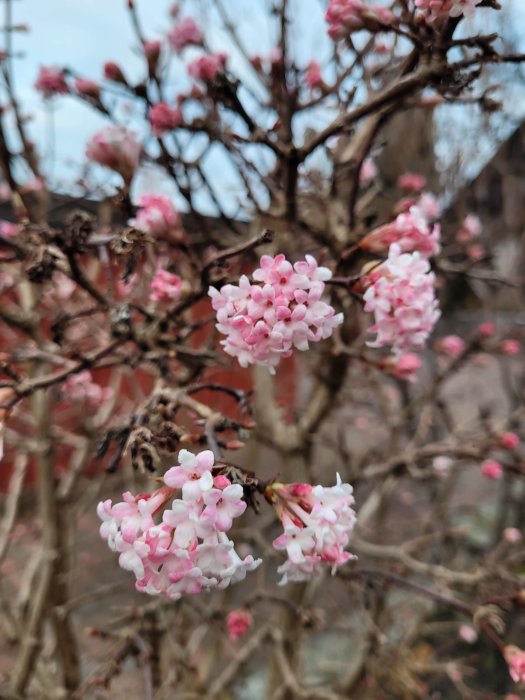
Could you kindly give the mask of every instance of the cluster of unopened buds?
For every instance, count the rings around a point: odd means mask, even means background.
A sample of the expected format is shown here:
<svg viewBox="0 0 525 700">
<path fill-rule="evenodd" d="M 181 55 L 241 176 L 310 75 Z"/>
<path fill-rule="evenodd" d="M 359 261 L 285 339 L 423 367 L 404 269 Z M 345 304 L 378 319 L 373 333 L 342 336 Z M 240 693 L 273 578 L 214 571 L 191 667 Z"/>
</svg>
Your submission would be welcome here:
<svg viewBox="0 0 525 700">
<path fill-rule="evenodd" d="M 379 31 L 388 27 L 394 21 L 394 15 L 389 9 L 379 5 L 369 5 L 363 0 L 330 0 L 325 15 L 325 21 L 329 24 L 328 34 L 334 40 L 339 40 L 347 37 L 350 33 L 364 29 L 371 31 Z"/>
<path fill-rule="evenodd" d="M 262 561 L 249 554 L 242 559 L 228 535 L 234 520 L 243 514 L 247 507 L 242 484 L 230 482 L 221 472 L 221 465 L 215 465 L 213 452 L 206 450 L 196 455 L 181 449 L 178 458 L 179 464 L 169 469 L 163 477 L 163 485 L 153 493 L 134 495 L 128 492 L 123 495 L 123 501 L 114 504 L 109 499 L 98 504 L 97 512 L 102 522 L 100 533 L 112 551 L 119 552 L 119 565 L 135 574 L 137 590 L 153 595 L 163 595 L 174 600 L 215 588 L 222 589 L 245 578 L 247 572 L 256 569 Z M 277 570 L 283 575 L 281 585 L 290 580 L 306 580 L 328 565 L 334 573 L 338 567 L 354 557 L 345 550 L 355 520 L 351 485 L 342 483 L 338 475 L 336 485 L 328 488 L 306 484 L 286 484 L 274 482 L 264 487 L 264 495 L 275 507 L 285 531 L 273 542 L 276 548 L 287 552 L 287 561 Z"/>
<path fill-rule="evenodd" d="M 343 321 L 343 314 L 337 314 L 330 304 L 321 300 L 327 280 L 331 278 L 331 271 L 317 264 L 316 260 L 311 256 L 292 265 L 283 254 L 273 257 L 265 255 L 261 257 L 260 266 L 253 273 L 254 284 L 244 275 L 240 278 L 239 285 L 226 284 L 220 290 L 210 287 L 209 292 L 213 308 L 217 313 L 217 329 L 227 337 L 221 342 L 226 353 L 237 358 L 242 367 L 252 364 L 266 365 L 272 373 L 282 357 L 289 357 L 294 349 L 307 350 L 310 342 L 316 342 L 331 336 L 334 329 Z"/>
</svg>

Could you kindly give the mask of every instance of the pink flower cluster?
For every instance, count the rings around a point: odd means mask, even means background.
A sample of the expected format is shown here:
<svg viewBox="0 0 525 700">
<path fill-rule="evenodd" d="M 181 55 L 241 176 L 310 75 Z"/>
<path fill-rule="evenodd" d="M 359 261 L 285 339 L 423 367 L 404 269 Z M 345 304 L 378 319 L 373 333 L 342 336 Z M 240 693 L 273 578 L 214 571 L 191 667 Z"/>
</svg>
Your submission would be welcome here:
<svg viewBox="0 0 525 700">
<path fill-rule="evenodd" d="M 518 647 L 511 645 L 506 645 L 503 651 L 505 659 L 509 667 L 509 672 L 512 679 L 515 683 L 521 682 L 525 682 L 525 651 L 524 651 Z"/>
<path fill-rule="evenodd" d="M 171 107 L 163 101 L 155 104 L 149 109 L 148 118 L 152 128 L 153 135 L 157 137 L 161 137 L 165 134 L 173 130 L 181 124 L 182 116 L 180 109 Z"/>
<path fill-rule="evenodd" d="M 272 373 L 282 357 L 289 357 L 294 349 L 307 350 L 311 341 L 316 342 L 331 336 L 335 327 L 342 323 L 343 314 L 337 314 L 331 305 L 321 300 L 324 291 L 325 281 L 331 278 L 331 271 L 324 267 L 320 267 L 312 256 L 307 255 L 305 260 L 292 264 L 281 254 L 274 257 L 262 256 L 260 266 L 253 272 L 254 285 L 244 274 L 237 285 L 226 284 L 220 290 L 210 287 L 209 292 L 213 308 L 217 313 L 217 329 L 227 337 L 221 342 L 226 353 L 237 358 L 243 368 L 253 363 L 268 366 Z"/>
<path fill-rule="evenodd" d="M 227 57 L 225 53 L 214 53 L 212 54 L 205 54 L 191 61 L 187 66 L 188 74 L 193 78 L 206 83 L 212 82 L 216 77 L 219 72 L 224 70 Z"/>
<path fill-rule="evenodd" d="M 108 126 L 95 133 L 87 144 L 86 153 L 87 158 L 94 161 L 119 173 L 129 185 L 138 166 L 141 150 L 141 146 L 130 131 L 121 126 Z"/>
<path fill-rule="evenodd" d="M 123 501 L 113 505 L 109 499 L 98 504 L 97 512 L 102 522 L 100 533 L 112 550 L 119 553 L 119 566 L 135 574 L 137 590 L 152 595 L 163 595 L 173 600 L 214 588 L 222 589 L 245 578 L 247 572 L 255 569 L 261 563 L 250 555 L 240 558 L 227 534 L 236 518 L 246 510 L 242 486 L 232 483 L 224 476 L 212 476 L 214 461 L 213 453 L 207 450 L 196 455 L 181 449 L 178 458 L 179 464 L 168 470 L 164 476 L 164 486 L 152 494 L 142 494 L 135 496 L 128 492 L 123 495 Z M 173 498 L 177 490 L 181 490 L 180 498 Z"/>
<path fill-rule="evenodd" d="M 329 24 L 328 34 L 334 40 L 343 39 L 353 32 L 365 29 L 372 31 L 379 31 L 388 27 L 394 19 L 393 13 L 388 9 L 380 5 L 368 6 L 364 0 L 330 0 L 325 15 L 325 21 Z"/>
<path fill-rule="evenodd" d="M 84 402 L 94 408 L 100 407 L 109 399 L 113 396 L 113 389 L 110 387 L 103 387 L 93 381 L 92 375 L 88 370 L 84 370 L 68 377 L 62 386 L 62 392 L 68 401 L 81 403 Z"/>
<path fill-rule="evenodd" d="M 424 195 L 405 211 L 401 212 L 394 221 L 381 226 L 367 234 L 361 241 L 359 245 L 364 250 L 377 253 L 384 252 L 395 242 L 403 253 L 418 251 L 422 257 L 428 258 L 439 253 L 441 249 L 440 242 L 441 230 L 439 224 L 431 223 L 440 210 L 432 206 L 428 206 L 431 202 Z"/>
<path fill-rule="evenodd" d="M 278 585 L 284 585 L 290 581 L 302 581 L 307 580 L 322 570 L 323 565 L 329 565 L 333 575 L 337 568 L 355 557 L 345 550 L 355 523 L 355 513 L 352 507 L 354 500 L 351 485 L 342 482 L 338 473 L 336 485 L 332 487 L 314 486 L 305 483 L 285 484 L 276 482 L 268 485 L 265 496 L 274 506 L 283 526 L 284 532 L 274 540 L 273 545 L 277 550 L 286 550 L 288 560 L 277 569 L 282 578 Z"/>
<path fill-rule="evenodd" d="M 203 35 L 200 28 L 195 20 L 191 17 L 187 17 L 179 20 L 169 32 L 168 37 L 171 47 L 175 52 L 179 53 L 185 48 L 189 46 L 198 46 L 202 44 Z"/>
<path fill-rule="evenodd" d="M 180 216 L 173 203 L 170 198 L 164 195 L 144 194 L 139 197 L 138 202 L 139 209 L 135 218 L 129 220 L 129 224 L 143 231 L 152 236 L 162 237 L 163 236 L 169 236 L 176 232 L 180 231 L 181 223 Z"/>
<path fill-rule="evenodd" d="M 48 99 L 56 95 L 62 94 L 66 94 L 69 92 L 69 88 L 66 82 L 64 72 L 60 69 L 53 67 L 48 67 L 42 66 L 40 69 L 34 86 L 36 90 L 42 94 L 45 99 Z"/>
<path fill-rule="evenodd" d="M 369 330 L 377 334 L 376 340 L 369 344 L 373 347 L 391 346 L 395 354 L 423 347 L 440 315 L 435 294 L 435 275 L 430 270 L 430 265 L 419 252 L 403 253 L 398 243 L 390 246 L 388 259 L 376 267 L 362 279 L 367 288 L 364 294 L 365 311 L 374 313 L 375 323 Z"/>
<path fill-rule="evenodd" d="M 155 274 L 151 282 L 150 289 L 150 300 L 157 302 L 170 302 L 179 298 L 182 290 L 182 285 L 180 277 L 163 269 L 158 269 Z"/>
<path fill-rule="evenodd" d="M 481 2 L 481 0 L 415 0 L 415 5 L 420 15 L 432 21 L 438 19 L 450 17 L 459 17 L 462 15 L 469 16 L 473 14 L 476 8 Z"/>
</svg>

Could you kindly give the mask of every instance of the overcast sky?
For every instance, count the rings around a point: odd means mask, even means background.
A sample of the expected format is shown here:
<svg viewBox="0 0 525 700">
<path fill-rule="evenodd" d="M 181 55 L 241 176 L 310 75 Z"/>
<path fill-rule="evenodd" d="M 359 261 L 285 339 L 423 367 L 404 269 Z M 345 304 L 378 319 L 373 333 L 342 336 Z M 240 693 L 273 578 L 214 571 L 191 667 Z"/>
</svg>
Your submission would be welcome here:
<svg viewBox="0 0 525 700">
<path fill-rule="evenodd" d="M 144 66 L 137 54 L 138 50 L 126 10 L 127 0 L 13 0 L 14 23 L 29 23 L 29 32 L 15 34 L 14 46 L 24 57 L 14 60 L 17 92 L 24 111 L 33 117 L 29 131 L 45 156 L 54 155 L 53 160 L 45 159 L 48 173 L 63 181 L 70 179 L 83 159 L 85 144 L 89 137 L 106 122 L 92 110 L 69 97 L 59 98 L 46 105 L 32 87 L 40 65 L 67 66 L 82 76 L 100 80 L 104 61 L 114 60 L 123 66 L 131 79 L 140 79 Z M 297 61 L 303 66 L 312 56 L 322 62 L 331 54 L 323 17 L 324 0 L 291 0 L 291 14 L 296 24 L 295 36 L 299 38 L 294 48 Z M 272 0 L 223 0 L 223 4 L 233 18 L 250 52 L 267 55 L 276 42 L 276 26 L 267 13 Z M 182 13 L 194 15 L 205 28 L 212 50 L 226 49 L 232 55 L 232 48 L 217 19 L 210 11 L 210 0 L 185 0 Z M 135 0 L 147 38 L 161 38 L 170 26 L 169 0 Z M 186 77 L 182 65 L 174 64 L 172 73 L 173 96 L 183 88 Z M 518 26 L 525 26 L 525 0 L 507 0 L 507 4 L 513 5 Z M 141 189 L 152 182 L 161 189 L 165 186 L 148 172 L 138 184 Z M 222 187 L 232 187 L 226 176 Z M 232 56 L 236 69 L 240 65 Z M 0 2 L 0 13 L 4 3 Z"/>
</svg>

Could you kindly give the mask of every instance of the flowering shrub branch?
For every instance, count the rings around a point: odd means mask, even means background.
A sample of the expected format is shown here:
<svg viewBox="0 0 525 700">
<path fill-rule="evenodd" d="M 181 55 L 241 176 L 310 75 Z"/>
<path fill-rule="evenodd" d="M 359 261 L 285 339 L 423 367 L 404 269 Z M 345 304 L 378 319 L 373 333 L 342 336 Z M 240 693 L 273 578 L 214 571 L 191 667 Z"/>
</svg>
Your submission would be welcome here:
<svg viewBox="0 0 525 700">
<path fill-rule="evenodd" d="M 458 280 L 472 294 L 522 286 L 522 279 L 507 278 L 493 266 L 496 251 L 475 212 L 451 224 L 425 176 L 415 169 L 410 135 L 392 132 L 398 116 L 467 100 L 488 104 L 477 79 L 489 66 L 522 62 L 522 55 L 500 51 L 497 34 L 475 33 L 463 18 L 492 18 L 499 5 L 492 0 L 329 0 L 318 37 L 329 43 L 329 61 L 313 46 L 308 61 L 299 61 L 291 5 L 284 0 L 275 7 L 276 46 L 249 47 L 225 2 L 209 0 L 210 11 L 222 21 L 229 51 L 195 17 L 175 3 L 158 36 L 148 36 L 145 4 L 128 0 L 127 8 L 140 61 L 137 71 L 110 56 L 99 75 L 81 76 L 61 66 L 41 65 L 33 86 L 48 107 L 79 101 L 105 122 L 86 142 L 82 178 L 68 189 L 80 197 L 59 199 L 14 92 L 11 1 L 5 0 L 8 43 L 0 59 L 6 105 L 0 114 L 0 196 L 8 211 L 0 226 L 0 445 L 10 482 L 6 513 L 0 527 L 0 565 L 16 547 L 23 478 L 34 478 L 38 503 L 39 580 L 31 561 L 8 595 L 0 591 L 13 657 L 6 697 L 44 697 L 50 684 L 47 654 L 57 663 L 60 693 L 78 699 L 117 684 L 132 660 L 144 671 L 146 697 L 173 691 L 176 697 L 220 697 L 238 692 L 239 677 L 271 651 L 266 697 L 375 697 L 386 688 L 395 697 L 428 698 L 443 682 L 466 698 L 476 695 L 458 658 L 463 643 L 490 644 L 508 667 L 508 683 L 525 683 L 524 653 L 518 645 L 523 601 L 520 584 L 524 431 L 519 337 L 489 321 L 447 334 L 447 295 Z M 95 498 L 102 537 L 127 577 L 75 595 L 75 520 L 94 513 Z M 117 590 L 126 611 L 88 629 L 91 638 L 116 644 L 91 677 L 84 677 L 76 608 Z M 350 637 L 353 668 L 315 682 L 301 672 L 300 657 L 322 636 Z M 492 383 L 503 396 L 495 409 L 488 397 L 466 406 L 465 373 L 493 372 L 473 393 Z M 405 167 L 389 185 L 383 166 L 398 143 Z M 141 174 L 160 173 L 167 188 L 141 188 Z M 421 665 L 419 643 L 432 639 L 431 662 Z M 93 537 L 86 570 L 104 556 Z M 455 635 L 446 639 L 431 624 L 444 619 Z M 109 194 L 111 216 L 98 203 Z M 230 170 L 235 174 L 235 188 L 226 187 Z M 492 503 L 492 519 L 480 508 Z M 419 610 L 411 596 L 428 602 Z"/>
</svg>

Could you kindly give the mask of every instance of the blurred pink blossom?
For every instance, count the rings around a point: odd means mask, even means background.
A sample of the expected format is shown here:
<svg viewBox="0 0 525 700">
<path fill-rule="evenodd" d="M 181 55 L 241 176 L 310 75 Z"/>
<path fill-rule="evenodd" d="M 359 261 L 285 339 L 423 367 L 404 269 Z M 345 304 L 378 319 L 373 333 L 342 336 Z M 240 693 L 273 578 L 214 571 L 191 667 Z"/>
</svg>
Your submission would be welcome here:
<svg viewBox="0 0 525 700">
<path fill-rule="evenodd" d="M 495 331 L 495 325 L 491 322 L 482 322 L 478 327 L 478 331 L 481 336 L 486 337 L 490 337 L 494 335 Z"/>
<path fill-rule="evenodd" d="M 103 71 L 104 78 L 111 81 L 121 83 L 127 86 L 127 82 L 122 70 L 118 64 L 114 62 L 109 61 L 104 64 Z"/>
<path fill-rule="evenodd" d="M 525 682 L 525 651 L 516 646 L 510 645 L 506 645 L 503 650 L 504 657 L 509 667 L 509 672 L 512 679 L 515 683 L 521 682 Z"/>
<path fill-rule="evenodd" d="M 311 89 L 317 88 L 321 88 L 324 84 L 322 77 L 321 70 L 321 66 L 319 62 L 312 59 L 308 64 L 306 69 L 305 76 L 305 82 L 307 86 Z"/>
<path fill-rule="evenodd" d="M 92 80 L 88 79 L 80 78 L 75 79 L 75 89 L 78 94 L 82 96 L 97 99 L 100 97 L 100 85 L 96 82 Z"/>
<path fill-rule="evenodd" d="M 91 373 L 87 370 L 85 370 L 69 376 L 62 385 L 62 393 L 69 401 L 76 402 L 87 402 L 92 408 L 97 408 L 101 406 L 109 399 L 113 396 L 113 389 L 110 387 L 102 387 L 98 384 L 94 382 Z"/>
<path fill-rule="evenodd" d="M 480 218 L 473 214 L 469 214 L 464 219 L 457 234 L 456 239 L 459 243 L 467 243 L 481 234 L 482 230 Z"/>
<path fill-rule="evenodd" d="M 66 94 L 70 91 L 66 81 L 64 73 L 60 68 L 42 66 L 39 71 L 34 87 L 39 92 L 43 95 L 44 99 L 48 99 L 56 95 L 62 94 Z"/>
<path fill-rule="evenodd" d="M 226 619 L 228 634 L 231 641 L 235 641 L 245 635 L 253 623 L 253 617 L 249 611 L 243 609 L 231 611 L 228 615 Z"/>
<path fill-rule="evenodd" d="M 454 358 L 462 354 L 465 349 L 466 345 L 465 341 L 457 335 L 450 335 L 439 339 L 436 343 L 436 348 L 441 352 L 450 357 Z"/>
<path fill-rule="evenodd" d="M 466 624 L 462 624 L 459 629 L 458 634 L 459 639 L 464 642 L 468 644 L 474 644 L 478 639 L 478 634 L 476 630 L 471 626 Z"/>
<path fill-rule="evenodd" d="M 427 182 L 425 177 L 420 174 L 409 172 L 402 174 L 398 179 L 397 184 L 399 188 L 417 193 L 422 191 L 426 186 Z"/>
<path fill-rule="evenodd" d="M 196 21 L 191 17 L 186 17 L 177 21 L 168 34 L 168 39 L 173 50 L 179 53 L 185 48 L 189 46 L 201 46 L 203 37 L 202 32 Z"/>
<path fill-rule="evenodd" d="M 226 61 L 226 54 L 221 53 L 203 55 L 191 61 L 187 67 L 188 73 L 192 78 L 200 80 L 206 83 L 211 82 L 215 79 L 218 73 L 224 69 Z"/>
<path fill-rule="evenodd" d="M 12 222 L 4 220 L 0 220 L 0 235 L 8 238 L 13 236 L 18 233 L 18 225 Z"/>
<path fill-rule="evenodd" d="M 520 530 L 516 528 L 512 527 L 508 527 L 503 530 L 503 538 L 508 542 L 513 544 L 519 542 L 522 538 L 522 534 Z"/>
<path fill-rule="evenodd" d="M 493 480 L 500 480 L 503 475 L 503 469 L 502 465 L 498 462 L 492 459 L 488 459 L 482 462 L 481 467 L 482 474 L 487 478 Z"/>
<path fill-rule="evenodd" d="M 365 158 L 361 166 L 359 174 L 359 181 L 362 186 L 365 186 L 378 176 L 378 169 L 375 163 L 372 158 Z"/>
<path fill-rule="evenodd" d="M 95 133 L 87 144 L 86 156 L 90 159 L 121 174 L 126 183 L 130 183 L 138 166 L 141 150 L 141 146 L 137 141 L 133 133 L 121 126 L 108 126 Z"/>
<path fill-rule="evenodd" d="M 181 124 L 182 116 L 180 109 L 171 107 L 162 101 L 151 106 L 149 110 L 148 116 L 152 129 L 152 133 L 157 137 L 161 137 L 165 134 L 173 130 Z"/>
<path fill-rule="evenodd" d="M 170 236 L 176 233 L 181 234 L 181 221 L 180 216 L 172 201 L 167 195 L 143 194 L 138 198 L 138 209 L 136 217 L 130 220 L 129 224 L 153 236 Z"/>
<path fill-rule="evenodd" d="M 413 382 L 422 365 L 420 357 L 414 353 L 407 352 L 397 356 L 391 356 L 382 361 L 382 368 L 389 374 L 399 379 Z"/>
<path fill-rule="evenodd" d="M 500 446 L 506 449 L 515 449 L 520 443 L 520 439 L 518 435 L 510 431 L 506 431 L 499 436 L 498 441 Z"/>
<path fill-rule="evenodd" d="M 510 356 L 518 355 L 521 351 L 521 345 L 520 341 L 513 339 L 507 339 L 502 341 L 500 345 L 500 349 L 503 354 Z"/>
<path fill-rule="evenodd" d="M 182 290 L 182 283 L 180 277 L 163 269 L 158 269 L 151 282 L 150 289 L 150 295 L 149 297 L 151 301 L 160 302 L 160 301 L 169 302 L 173 301 L 179 298 Z"/>
</svg>

